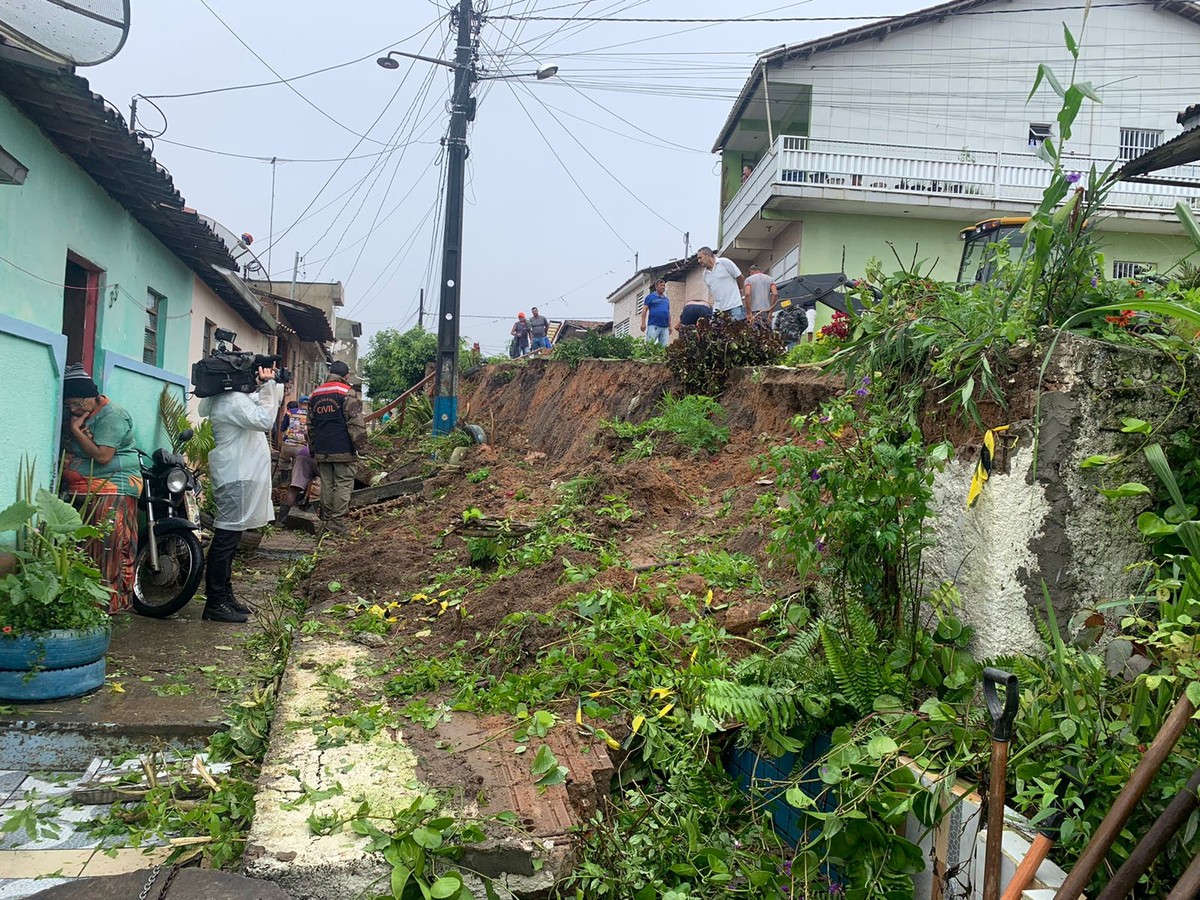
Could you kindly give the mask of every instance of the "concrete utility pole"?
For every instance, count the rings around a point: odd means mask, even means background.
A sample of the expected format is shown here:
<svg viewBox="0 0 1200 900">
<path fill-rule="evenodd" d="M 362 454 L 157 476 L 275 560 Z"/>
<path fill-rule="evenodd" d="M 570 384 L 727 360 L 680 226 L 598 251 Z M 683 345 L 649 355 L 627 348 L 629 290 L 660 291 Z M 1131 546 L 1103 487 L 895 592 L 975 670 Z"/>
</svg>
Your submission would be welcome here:
<svg viewBox="0 0 1200 900">
<path fill-rule="evenodd" d="M 424 301 L 425 293 L 424 287 L 420 287 L 419 292 L 418 328 L 424 331 L 424 325 L 425 305 Z"/>
<path fill-rule="evenodd" d="M 473 12 L 471 0 L 460 0 L 457 11 L 458 37 L 455 60 L 455 73 L 449 132 L 446 139 L 447 157 L 447 177 L 438 328 L 438 348 L 433 409 L 433 435 L 447 434 L 456 426 L 458 417 L 458 366 L 459 360 L 462 252 L 465 164 L 468 153 L 466 137 L 468 124 L 474 117 L 474 101 L 470 92 L 478 77 L 474 67 Z"/>
</svg>

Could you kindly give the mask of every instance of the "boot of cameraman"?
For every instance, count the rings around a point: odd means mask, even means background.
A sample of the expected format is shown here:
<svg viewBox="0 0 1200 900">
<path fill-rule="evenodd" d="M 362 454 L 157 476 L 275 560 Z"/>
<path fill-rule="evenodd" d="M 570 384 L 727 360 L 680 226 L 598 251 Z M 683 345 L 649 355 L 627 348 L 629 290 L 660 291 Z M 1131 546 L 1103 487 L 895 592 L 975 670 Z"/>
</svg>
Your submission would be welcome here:
<svg viewBox="0 0 1200 900">
<path fill-rule="evenodd" d="M 349 369 L 345 362 L 338 360 L 330 365 L 328 380 L 311 393 L 309 408 L 309 438 L 311 451 L 317 463 L 321 484 L 321 527 L 323 532 L 342 534 L 346 532 L 344 517 L 348 511 L 360 454 L 366 450 L 367 433 L 360 400 L 347 380 Z"/>
<path fill-rule="evenodd" d="M 275 519 L 271 496 L 271 461 L 268 435 L 274 427 L 284 391 L 283 386 L 275 381 L 275 368 L 258 367 L 257 389 L 247 392 L 233 390 L 202 399 L 199 413 L 212 421 L 215 446 L 209 456 L 209 483 L 216 502 L 215 533 L 208 551 L 206 574 L 206 602 L 202 617 L 209 621 L 243 623 L 247 621 L 250 608 L 234 596 L 232 585 L 233 560 L 243 531 L 261 527 Z"/>
</svg>

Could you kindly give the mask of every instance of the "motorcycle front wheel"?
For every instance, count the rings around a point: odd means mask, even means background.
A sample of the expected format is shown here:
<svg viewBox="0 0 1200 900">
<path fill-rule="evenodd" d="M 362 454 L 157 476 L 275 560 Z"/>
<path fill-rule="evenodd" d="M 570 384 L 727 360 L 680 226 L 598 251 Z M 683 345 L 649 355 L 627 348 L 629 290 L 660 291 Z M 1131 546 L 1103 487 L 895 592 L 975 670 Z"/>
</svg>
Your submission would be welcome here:
<svg viewBox="0 0 1200 900">
<path fill-rule="evenodd" d="M 144 541 L 139 548 L 135 565 L 135 579 L 132 603 L 136 612 L 147 617 L 163 618 L 171 615 L 183 608 L 193 597 L 199 585 L 203 570 L 203 555 L 200 543 L 194 532 L 182 529 L 159 533 L 156 538 L 159 569 L 155 571 L 151 561 L 149 540 Z"/>
</svg>

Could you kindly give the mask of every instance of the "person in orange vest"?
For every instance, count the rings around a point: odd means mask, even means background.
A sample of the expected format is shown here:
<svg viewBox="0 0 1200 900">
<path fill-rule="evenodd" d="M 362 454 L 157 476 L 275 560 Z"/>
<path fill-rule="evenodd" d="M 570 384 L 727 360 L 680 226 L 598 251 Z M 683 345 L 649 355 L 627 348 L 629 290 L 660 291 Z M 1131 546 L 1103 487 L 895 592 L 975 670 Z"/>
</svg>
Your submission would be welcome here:
<svg viewBox="0 0 1200 900">
<path fill-rule="evenodd" d="M 330 365 L 328 380 L 310 393 L 308 425 L 310 447 L 317 466 L 321 483 L 321 527 L 323 532 L 346 533 L 344 518 L 348 511 L 360 454 L 366 450 L 367 432 L 360 399 L 348 381 L 349 368 L 345 362 L 338 360 Z"/>
</svg>

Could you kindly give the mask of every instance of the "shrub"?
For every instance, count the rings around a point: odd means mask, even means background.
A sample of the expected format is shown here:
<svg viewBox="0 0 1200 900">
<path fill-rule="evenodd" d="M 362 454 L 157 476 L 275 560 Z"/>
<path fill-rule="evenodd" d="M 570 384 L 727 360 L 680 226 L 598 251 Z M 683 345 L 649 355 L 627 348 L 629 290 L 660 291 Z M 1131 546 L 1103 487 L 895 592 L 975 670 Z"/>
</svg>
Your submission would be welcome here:
<svg viewBox="0 0 1200 900">
<path fill-rule="evenodd" d="M 582 359 L 600 359 L 663 361 L 663 350 L 658 344 L 628 335 L 601 335 L 589 333 L 581 339 L 564 341 L 555 345 L 550 359 L 568 362 L 574 370 Z"/>
<path fill-rule="evenodd" d="M 782 343 L 774 333 L 745 321 L 736 321 L 724 315 L 718 315 L 711 319 L 700 321 L 696 326 L 685 329 L 676 341 L 667 348 L 666 358 L 673 374 L 682 384 L 686 393 L 713 396 L 718 394 L 724 389 L 731 371 L 739 367 L 769 364 L 782 358 L 784 350 Z"/>
</svg>

